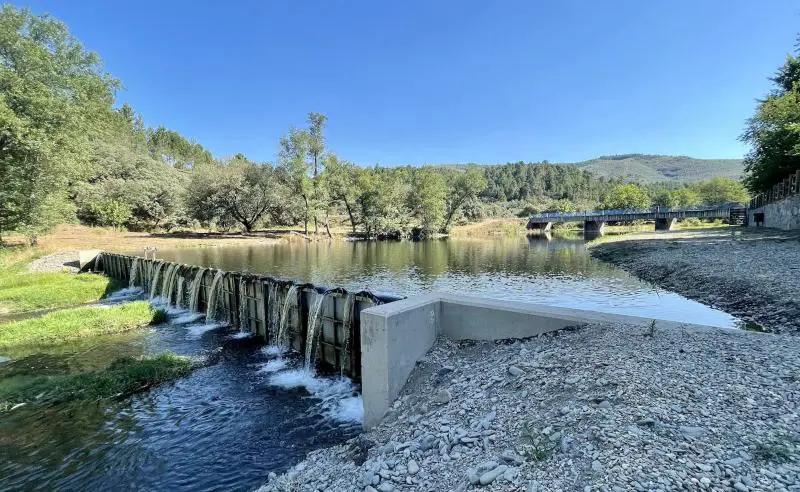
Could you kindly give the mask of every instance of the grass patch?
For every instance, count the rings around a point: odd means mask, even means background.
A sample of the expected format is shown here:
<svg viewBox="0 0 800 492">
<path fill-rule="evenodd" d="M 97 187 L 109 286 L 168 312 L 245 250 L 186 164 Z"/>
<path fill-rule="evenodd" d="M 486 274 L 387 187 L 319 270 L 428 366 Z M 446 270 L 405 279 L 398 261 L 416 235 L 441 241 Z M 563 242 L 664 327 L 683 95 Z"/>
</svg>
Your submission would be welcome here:
<svg viewBox="0 0 800 492">
<path fill-rule="evenodd" d="M 538 462 L 543 461 L 550 457 L 557 448 L 558 443 L 551 442 L 547 436 L 541 433 L 539 429 L 530 422 L 523 424 L 520 436 L 521 440 L 520 453 L 528 462 Z"/>
<path fill-rule="evenodd" d="M 95 401 L 110 398 L 119 398 L 131 395 L 162 383 L 188 375 L 198 364 L 190 358 L 167 353 L 161 355 L 138 358 L 127 357 L 118 359 L 112 363 L 103 371 L 93 371 L 74 374 L 48 376 L 42 375 L 36 376 L 18 375 L 0 380 L 0 411 L 8 410 L 18 405 L 27 403 L 44 404 L 54 404 L 72 401 Z"/>
<path fill-rule="evenodd" d="M 25 346 L 38 346 L 59 344 L 93 336 L 120 333 L 150 324 L 161 318 L 146 301 L 138 301 L 106 308 L 84 307 L 54 312 L 40 317 L 0 325 L 0 354 L 3 349 Z"/>
<path fill-rule="evenodd" d="M 75 274 L 64 272 L 32 273 L 27 272 L 26 267 L 29 262 L 42 255 L 43 251 L 35 249 L 7 250 L 0 249 L 0 315 L 47 309 L 55 309 L 76 306 L 100 299 L 108 293 L 124 286 L 119 282 L 97 274 Z"/>
</svg>

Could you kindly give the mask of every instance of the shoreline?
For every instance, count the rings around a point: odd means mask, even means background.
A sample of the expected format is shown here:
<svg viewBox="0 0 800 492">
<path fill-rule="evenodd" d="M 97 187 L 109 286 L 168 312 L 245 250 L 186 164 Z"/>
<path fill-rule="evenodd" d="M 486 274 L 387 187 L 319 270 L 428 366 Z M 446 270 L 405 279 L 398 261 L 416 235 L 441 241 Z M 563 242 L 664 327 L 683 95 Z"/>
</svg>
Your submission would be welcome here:
<svg viewBox="0 0 800 492">
<path fill-rule="evenodd" d="M 750 324 L 749 328 L 771 332 L 800 332 L 800 234 L 766 229 L 727 228 L 706 230 L 632 234 L 590 245 L 590 253 L 593 257 L 610 263 L 641 279 L 699 302 L 724 311 Z"/>
</svg>

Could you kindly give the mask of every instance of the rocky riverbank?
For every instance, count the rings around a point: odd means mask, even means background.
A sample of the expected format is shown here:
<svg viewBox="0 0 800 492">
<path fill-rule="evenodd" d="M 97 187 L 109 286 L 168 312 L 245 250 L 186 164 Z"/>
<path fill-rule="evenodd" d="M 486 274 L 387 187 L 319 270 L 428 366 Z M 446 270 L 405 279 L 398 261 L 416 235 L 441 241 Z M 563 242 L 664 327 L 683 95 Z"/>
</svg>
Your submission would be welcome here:
<svg viewBox="0 0 800 492">
<path fill-rule="evenodd" d="M 743 491 L 800 490 L 800 358 L 800 338 L 732 330 L 662 329 L 657 325 L 649 328 L 598 325 L 566 330 L 519 342 L 462 343 L 440 340 L 417 368 L 382 424 L 343 445 L 310 453 L 305 460 L 281 476 L 273 476 L 261 491 L 406 491 L 485 490 L 495 491 L 606 490 L 730 490 Z"/>
<path fill-rule="evenodd" d="M 729 313 L 745 321 L 758 324 L 767 332 L 798 332 L 800 328 L 800 235 L 765 229 L 727 228 L 714 230 L 640 234 L 623 237 L 621 241 L 605 242 L 591 247 L 592 256 L 612 263 L 642 279 Z"/>
</svg>

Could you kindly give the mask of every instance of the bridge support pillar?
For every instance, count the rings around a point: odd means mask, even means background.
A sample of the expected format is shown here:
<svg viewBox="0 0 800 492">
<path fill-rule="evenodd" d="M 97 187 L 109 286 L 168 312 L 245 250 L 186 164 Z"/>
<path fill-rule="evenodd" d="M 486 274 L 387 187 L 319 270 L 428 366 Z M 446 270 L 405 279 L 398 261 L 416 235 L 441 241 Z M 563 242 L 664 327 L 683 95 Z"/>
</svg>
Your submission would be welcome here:
<svg viewBox="0 0 800 492">
<path fill-rule="evenodd" d="M 668 231 L 673 229 L 678 219 L 672 218 L 655 218 L 655 230 L 664 230 Z"/>
<path fill-rule="evenodd" d="M 527 228 L 531 230 L 535 230 L 543 232 L 547 232 L 551 230 L 553 223 L 551 222 L 538 222 L 534 223 L 529 223 Z"/>
<path fill-rule="evenodd" d="M 606 223 L 603 221 L 584 221 L 584 239 L 593 239 L 604 235 L 604 228 Z"/>
</svg>

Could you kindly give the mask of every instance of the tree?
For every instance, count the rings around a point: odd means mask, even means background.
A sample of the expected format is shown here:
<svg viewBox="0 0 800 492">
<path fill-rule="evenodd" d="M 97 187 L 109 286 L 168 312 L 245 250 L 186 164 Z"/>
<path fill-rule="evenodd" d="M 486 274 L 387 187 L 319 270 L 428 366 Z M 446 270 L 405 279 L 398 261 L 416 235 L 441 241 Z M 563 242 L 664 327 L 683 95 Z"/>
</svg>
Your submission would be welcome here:
<svg viewBox="0 0 800 492">
<path fill-rule="evenodd" d="M 707 182 L 699 183 L 695 188 L 699 196 L 706 205 L 720 205 L 730 203 L 747 203 L 749 200 L 749 196 L 745 187 L 740 182 L 721 177 L 715 177 Z"/>
<path fill-rule="evenodd" d="M 420 222 L 420 229 L 425 236 L 439 229 L 443 223 L 446 208 L 447 190 L 444 178 L 438 170 L 428 166 L 413 170 L 412 177 L 412 191 L 409 198 L 411 212 Z"/>
<path fill-rule="evenodd" d="M 132 210 L 128 205 L 118 201 L 109 199 L 99 203 L 92 205 L 93 211 L 98 219 L 98 224 L 106 226 L 112 226 L 115 230 L 123 225 L 129 219 L 132 214 Z"/>
<path fill-rule="evenodd" d="M 275 171 L 271 166 L 250 161 L 243 155 L 239 154 L 228 162 L 204 169 L 202 173 L 193 173 L 193 182 L 190 188 L 193 202 L 190 207 L 196 217 L 208 221 L 214 218 L 224 223 L 230 218 L 240 224 L 246 232 L 251 232 L 280 201 L 280 183 Z"/>
<path fill-rule="evenodd" d="M 697 206 L 703 202 L 695 189 L 690 187 L 684 187 L 670 192 L 670 197 L 673 207 L 690 207 Z"/>
<path fill-rule="evenodd" d="M 344 206 L 351 225 L 351 230 L 354 235 L 357 231 L 357 227 L 361 222 L 356 204 L 362 191 L 359 178 L 359 168 L 350 162 L 340 160 L 333 154 L 329 154 L 325 159 L 325 174 L 324 185 L 327 189 L 331 199 L 336 202 L 341 202 Z"/>
<path fill-rule="evenodd" d="M 740 138 L 744 142 L 751 145 L 751 149 L 745 158 L 745 184 L 752 193 L 766 192 L 775 184 L 800 169 L 800 59 L 790 54 L 771 80 L 777 85 L 776 89 L 759 102 L 755 115 L 748 120 L 746 128 Z"/>
<path fill-rule="evenodd" d="M 98 56 L 89 52 L 70 34 L 64 24 L 47 16 L 34 16 L 28 11 L 4 5 L 0 11 L 0 151 L 0 232 L 13 229 L 37 232 L 52 225 L 57 216 L 69 211 L 67 190 L 71 182 L 82 179 L 88 169 L 92 140 L 99 135 L 112 114 L 111 106 L 118 83 L 103 72 Z"/>
<path fill-rule="evenodd" d="M 607 209 L 644 209 L 650 207 L 650 199 L 646 191 L 637 185 L 631 183 L 617 186 L 604 201 L 604 207 Z"/>
<path fill-rule="evenodd" d="M 485 178 L 483 170 L 475 166 L 470 166 L 464 172 L 448 173 L 448 178 L 444 222 L 442 228 L 442 232 L 447 233 L 450 225 L 453 219 L 461 210 L 467 200 L 476 198 L 487 186 L 487 182 Z"/>
<path fill-rule="evenodd" d="M 309 145 L 307 132 L 293 128 L 288 133 L 280 139 L 279 172 L 282 180 L 291 192 L 292 198 L 300 197 L 303 201 L 304 211 L 304 233 L 308 235 L 308 222 L 311 209 L 311 202 L 314 184 L 309 176 L 309 168 L 305 158 L 308 152 Z"/>
</svg>

